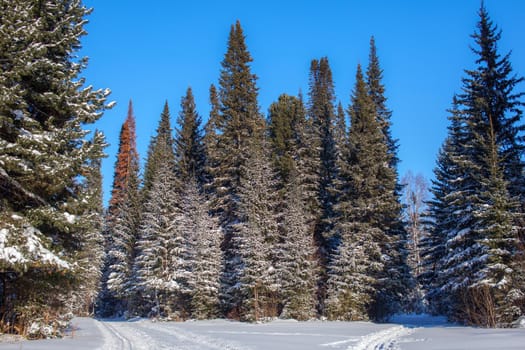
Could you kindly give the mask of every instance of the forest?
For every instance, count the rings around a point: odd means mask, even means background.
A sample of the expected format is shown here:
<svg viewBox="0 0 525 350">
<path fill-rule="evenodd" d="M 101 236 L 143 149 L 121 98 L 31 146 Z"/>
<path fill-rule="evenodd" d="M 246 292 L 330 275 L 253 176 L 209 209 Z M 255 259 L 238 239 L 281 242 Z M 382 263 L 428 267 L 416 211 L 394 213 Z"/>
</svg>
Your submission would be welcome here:
<svg viewBox="0 0 525 350">
<path fill-rule="evenodd" d="M 103 132 L 88 130 L 112 105 L 109 89 L 95 89 L 81 76 L 88 60 L 77 56 L 90 10 L 80 0 L 0 1 L 0 333 L 19 333 L 31 338 L 57 336 L 74 314 L 102 317 L 148 317 L 174 321 L 223 318 L 252 322 L 276 319 L 371 320 L 381 322 L 398 313 L 428 313 L 445 316 L 456 322 L 484 327 L 509 327 L 525 313 L 525 200 L 523 94 L 516 89 L 523 80 L 512 71 L 510 54 L 497 52 L 501 33 L 482 4 L 472 38 L 476 69 L 464 71 L 461 91 L 455 93 L 448 111 L 448 133 L 437 158 L 429 198 L 425 200 L 420 180 L 401 181 L 398 171 L 398 141 L 391 134 L 391 111 L 388 106 L 382 70 L 373 36 L 366 66 L 357 65 L 350 105 L 338 105 L 328 57 L 311 59 L 307 94 L 280 95 L 264 116 L 259 107 L 257 77 L 251 70 L 252 59 L 240 21 L 231 26 L 217 84 L 209 87 L 210 114 L 204 118 L 198 113 L 191 87 L 181 99 L 180 111 L 174 120 L 166 101 L 155 134 L 150 140 L 145 166 L 141 169 L 136 144 L 136 124 L 132 100 L 121 129 L 110 200 L 106 208 L 103 202 L 101 164 L 107 144 Z"/>
</svg>

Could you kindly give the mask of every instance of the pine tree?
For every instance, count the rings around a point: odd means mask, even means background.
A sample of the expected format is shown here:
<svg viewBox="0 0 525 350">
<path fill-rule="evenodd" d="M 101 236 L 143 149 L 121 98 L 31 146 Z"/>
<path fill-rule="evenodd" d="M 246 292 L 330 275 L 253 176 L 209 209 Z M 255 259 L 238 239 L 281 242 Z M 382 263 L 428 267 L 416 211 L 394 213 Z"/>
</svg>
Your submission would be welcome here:
<svg viewBox="0 0 525 350">
<path fill-rule="evenodd" d="M 83 139 L 89 132 L 83 127 L 100 119 L 109 91 L 87 89 L 81 74 L 87 63 L 87 58 L 77 58 L 81 37 L 86 34 L 84 27 L 86 17 L 90 12 L 80 1 L 68 2 L 43 1 L 37 2 L 17 0 L 3 3 L 0 24 L 0 141 L 0 208 L 0 228 L 2 243 L 0 263 L 7 293 L 13 296 L 8 304 L 2 306 L 1 318 L 23 333 L 32 321 L 41 326 L 32 336 L 39 336 L 47 322 L 52 323 L 63 314 L 74 309 L 67 302 L 72 291 L 84 282 L 74 276 L 74 267 L 83 248 L 86 218 L 94 213 L 80 202 L 87 197 L 85 172 L 90 165 L 102 156 L 93 150 L 98 146 Z M 49 315 L 47 321 L 41 317 L 45 314 Z"/>
</svg>

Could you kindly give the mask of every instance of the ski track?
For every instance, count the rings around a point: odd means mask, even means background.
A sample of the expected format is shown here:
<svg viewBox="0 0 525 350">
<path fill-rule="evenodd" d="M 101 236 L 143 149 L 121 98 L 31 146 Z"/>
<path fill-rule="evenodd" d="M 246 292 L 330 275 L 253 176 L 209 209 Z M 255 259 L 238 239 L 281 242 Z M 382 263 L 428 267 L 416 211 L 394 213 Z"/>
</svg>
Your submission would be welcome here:
<svg viewBox="0 0 525 350">
<path fill-rule="evenodd" d="M 363 336 L 361 340 L 356 344 L 352 346 L 348 347 L 348 350 L 398 350 L 399 348 L 397 345 L 399 338 L 413 333 L 413 329 L 411 329 L 401 326 L 396 326 L 380 331 L 376 332 Z"/>
<path fill-rule="evenodd" d="M 110 350 L 133 350 L 132 342 L 128 339 L 119 333 L 113 326 L 106 322 L 97 322 L 97 325 L 103 334 L 104 340 L 104 348 Z"/>
<path fill-rule="evenodd" d="M 155 324 L 143 322 L 138 324 L 151 335 L 155 334 L 158 336 L 166 338 L 166 337 L 177 338 L 177 349 L 192 350 L 198 349 L 217 350 L 249 350 L 249 347 L 242 347 L 237 344 L 218 338 L 214 338 L 202 335 L 198 335 L 194 333 L 184 330 L 170 324 L 157 323 Z"/>
</svg>

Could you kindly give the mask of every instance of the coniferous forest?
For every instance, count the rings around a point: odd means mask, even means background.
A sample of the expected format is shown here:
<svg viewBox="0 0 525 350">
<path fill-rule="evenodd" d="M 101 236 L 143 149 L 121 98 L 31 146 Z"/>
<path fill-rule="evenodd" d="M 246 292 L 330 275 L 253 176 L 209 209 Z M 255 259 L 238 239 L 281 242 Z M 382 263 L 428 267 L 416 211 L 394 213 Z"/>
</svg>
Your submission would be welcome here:
<svg viewBox="0 0 525 350">
<path fill-rule="evenodd" d="M 107 208 L 103 204 L 101 167 L 106 141 L 102 132 L 88 130 L 114 103 L 108 103 L 109 89 L 94 90 L 81 76 L 88 59 L 77 58 L 86 18 L 91 11 L 79 1 L 41 1 L 13 0 L 0 3 L 0 331 L 39 337 L 58 333 L 72 315 L 95 315 L 101 317 L 151 317 L 173 320 L 225 318 L 252 322 L 272 318 L 384 321 L 397 312 L 425 312 L 442 315 L 460 323 L 489 327 L 508 327 L 525 312 L 525 203 L 523 95 L 517 88 L 522 79 L 512 70 L 510 54 L 497 51 L 501 34 L 482 4 L 470 46 L 476 56 L 475 69 L 465 70 L 460 91 L 451 93 L 448 134 L 441 147 L 423 214 L 404 200 L 407 187 L 398 177 L 398 141 L 391 134 L 391 116 L 375 41 L 371 38 L 367 65 L 355 67 L 355 82 L 348 107 L 338 103 L 328 57 L 311 60 L 308 91 L 294 96 L 281 94 L 264 115 L 258 103 L 257 77 L 251 70 L 251 57 L 240 22 L 232 24 L 216 86 L 209 86 L 210 115 L 200 116 L 190 87 L 172 115 L 168 101 L 159 111 L 158 126 L 149 143 L 145 165 L 141 170 L 136 143 L 135 117 L 131 100 L 120 135 L 111 195 Z"/>
</svg>

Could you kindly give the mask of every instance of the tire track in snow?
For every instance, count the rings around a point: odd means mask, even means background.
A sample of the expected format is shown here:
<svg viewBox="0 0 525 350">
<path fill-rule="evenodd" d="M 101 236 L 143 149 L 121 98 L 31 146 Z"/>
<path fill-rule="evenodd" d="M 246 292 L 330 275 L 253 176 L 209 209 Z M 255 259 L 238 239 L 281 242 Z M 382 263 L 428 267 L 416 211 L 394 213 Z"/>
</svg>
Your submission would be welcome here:
<svg viewBox="0 0 525 350">
<path fill-rule="evenodd" d="M 376 332 L 366 335 L 356 344 L 352 346 L 348 347 L 348 350 L 398 350 L 397 342 L 400 337 L 408 335 L 414 332 L 413 330 L 402 326 L 396 326 L 380 331 Z"/>
</svg>

